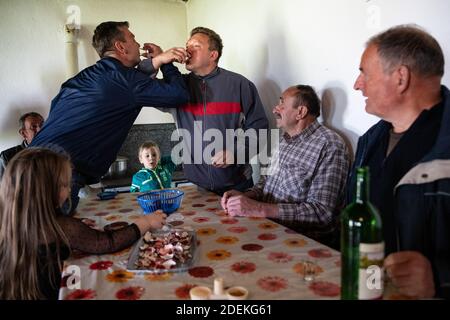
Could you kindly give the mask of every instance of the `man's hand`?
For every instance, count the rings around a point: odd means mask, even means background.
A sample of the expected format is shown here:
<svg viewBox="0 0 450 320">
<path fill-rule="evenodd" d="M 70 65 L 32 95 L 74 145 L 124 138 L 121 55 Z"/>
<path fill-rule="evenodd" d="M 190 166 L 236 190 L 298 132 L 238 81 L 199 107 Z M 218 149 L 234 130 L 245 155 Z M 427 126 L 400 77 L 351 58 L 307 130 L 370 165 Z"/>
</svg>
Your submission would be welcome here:
<svg viewBox="0 0 450 320">
<path fill-rule="evenodd" d="M 247 216 L 260 217 L 264 217 L 262 212 L 260 203 L 247 197 L 242 194 L 232 196 L 228 199 L 227 204 L 227 211 L 230 216 Z"/>
<path fill-rule="evenodd" d="M 227 212 L 231 216 L 261 217 L 274 218 L 278 217 L 279 212 L 278 205 L 276 204 L 265 203 L 254 200 L 250 198 L 245 194 L 240 194 L 233 196 L 229 197 L 226 203 Z"/>
<path fill-rule="evenodd" d="M 161 65 L 171 63 L 177 61 L 175 62 L 184 63 L 186 60 L 187 54 L 185 49 L 180 47 L 175 47 L 163 52 L 158 52 L 154 52 L 150 53 L 151 57 L 153 58 L 152 61 L 153 65 L 155 69 L 160 69 Z M 151 49 L 154 50 L 156 49 Z"/>
<path fill-rule="evenodd" d="M 228 199 L 233 196 L 241 195 L 242 193 L 242 192 L 235 190 L 231 190 L 224 193 L 221 199 L 221 204 L 222 208 L 226 211 L 228 211 L 227 206 Z"/>
<path fill-rule="evenodd" d="M 212 164 L 214 167 L 221 168 L 225 168 L 232 164 L 234 164 L 234 157 L 233 153 L 232 153 L 227 150 L 223 150 L 216 153 L 211 159 Z"/>
<path fill-rule="evenodd" d="M 145 43 L 144 42 L 143 49 L 147 51 L 147 53 L 141 54 L 145 57 L 148 58 L 152 58 L 164 52 L 163 51 L 158 45 L 157 45 L 153 43 Z"/>
<path fill-rule="evenodd" d="M 398 290 L 400 294 L 420 299 L 421 298 L 431 298 L 435 295 L 435 290 L 432 270 L 431 265 L 428 259 L 420 253 L 416 251 L 402 251 L 400 252 L 392 253 L 385 259 L 384 263 L 387 273 L 393 284 Z"/>
</svg>

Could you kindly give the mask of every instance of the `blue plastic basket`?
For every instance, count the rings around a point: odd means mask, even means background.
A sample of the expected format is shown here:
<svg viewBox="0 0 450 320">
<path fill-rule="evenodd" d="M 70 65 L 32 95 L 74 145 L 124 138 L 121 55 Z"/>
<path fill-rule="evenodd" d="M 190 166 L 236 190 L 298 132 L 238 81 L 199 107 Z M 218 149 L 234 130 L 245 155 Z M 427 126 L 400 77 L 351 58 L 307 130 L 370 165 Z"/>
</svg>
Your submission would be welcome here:
<svg viewBox="0 0 450 320">
<path fill-rule="evenodd" d="M 138 202 L 143 210 L 145 215 L 153 212 L 157 210 L 162 210 L 164 213 L 169 214 L 174 212 L 180 207 L 184 192 L 180 190 L 174 189 L 166 189 L 162 190 L 157 190 L 146 193 L 137 197 Z"/>
</svg>

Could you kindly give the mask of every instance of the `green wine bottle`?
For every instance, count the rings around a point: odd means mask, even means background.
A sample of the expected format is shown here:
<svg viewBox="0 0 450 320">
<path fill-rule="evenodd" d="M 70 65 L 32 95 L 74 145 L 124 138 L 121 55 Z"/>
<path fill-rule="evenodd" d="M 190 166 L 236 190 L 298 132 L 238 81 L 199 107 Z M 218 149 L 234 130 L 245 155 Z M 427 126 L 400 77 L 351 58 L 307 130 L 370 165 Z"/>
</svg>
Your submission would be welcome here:
<svg viewBox="0 0 450 320">
<path fill-rule="evenodd" d="M 341 213 L 341 299 L 349 300 L 362 299 L 378 299 L 382 298 L 383 290 L 383 270 L 384 248 L 381 219 L 377 209 L 369 202 L 369 167 L 357 168 L 356 185 L 356 192 L 354 202 L 348 205 Z"/>
</svg>

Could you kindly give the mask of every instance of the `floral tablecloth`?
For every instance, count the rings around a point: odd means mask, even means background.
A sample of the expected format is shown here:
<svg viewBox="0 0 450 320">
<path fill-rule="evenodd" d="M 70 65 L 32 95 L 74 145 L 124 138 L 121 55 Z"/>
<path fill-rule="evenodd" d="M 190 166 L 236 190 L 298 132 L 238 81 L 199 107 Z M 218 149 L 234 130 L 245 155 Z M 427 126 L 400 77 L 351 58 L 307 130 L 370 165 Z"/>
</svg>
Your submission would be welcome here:
<svg viewBox="0 0 450 320">
<path fill-rule="evenodd" d="M 179 273 L 153 274 L 141 275 L 126 271 L 126 264 L 132 248 L 113 254 L 103 255 L 87 255 L 75 252 L 66 262 L 59 297 L 61 299 L 189 299 L 189 290 L 194 286 L 205 285 L 212 289 L 214 278 L 223 277 L 225 287 L 244 286 L 249 290 L 249 299 L 338 299 L 340 295 L 340 256 L 338 252 L 269 220 L 261 218 L 234 218 L 227 216 L 220 206 L 220 197 L 210 192 L 200 191 L 194 186 L 179 188 L 185 192 L 181 208 L 177 210 L 177 215 L 183 219 L 171 221 L 171 224 L 178 227 L 189 226 L 196 231 L 198 240 L 197 255 L 195 265 L 186 272 Z M 137 193 L 121 193 L 115 199 L 103 201 L 93 198 L 81 199 L 76 216 L 83 219 L 93 227 L 100 229 L 109 224 L 130 223 L 143 213 L 136 199 Z M 316 266 L 316 278 L 312 281 L 304 281 L 303 276 L 303 264 L 306 260 L 314 262 Z M 73 278 L 77 274 L 81 276 L 79 280 Z"/>
</svg>

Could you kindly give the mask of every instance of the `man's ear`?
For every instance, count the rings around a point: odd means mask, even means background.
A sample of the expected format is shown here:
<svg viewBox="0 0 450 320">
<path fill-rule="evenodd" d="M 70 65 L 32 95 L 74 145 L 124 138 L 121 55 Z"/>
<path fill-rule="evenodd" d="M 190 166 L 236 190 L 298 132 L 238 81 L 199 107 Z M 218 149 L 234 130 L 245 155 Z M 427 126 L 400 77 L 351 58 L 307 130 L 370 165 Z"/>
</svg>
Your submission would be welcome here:
<svg viewBox="0 0 450 320">
<path fill-rule="evenodd" d="M 409 87 L 411 79 L 411 73 L 410 69 L 406 66 L 402 65 L 395 71 L 396 73 L 397 79 L 397 88 L 400 94 L 406 91 Z"/>
<path fill-rule="evenodd" d="M 213 52 L 212 50 L 210 56 L 213 60 L 213 61 L 217 62 L 218 57 L 219 55 L 217 50 L 213 50 Z"/>
<path fill-rule="evenodd" d="M 298 108 L 298 114 L 297 116 L 298 120 L 304 119 L 307 116 L 308 112 L 308 108 L 306 106 L 302 105 L 301 104 Z"/>
<path fill-rule="evenodd" d="M 124 45 L 123 46 L 123 42 L 119 41 L 115 41 L 114 43 L 114 47 L 117 53 L 122 54 L 127 54 L 127 51 Z"/>
<path fill-rule="evenodd" d="M 25 131 L 22 127 L 20 130 L 19 128 L 19 134 L 21 135 L 23 139 L 26 139 Z"/>
</svg>

